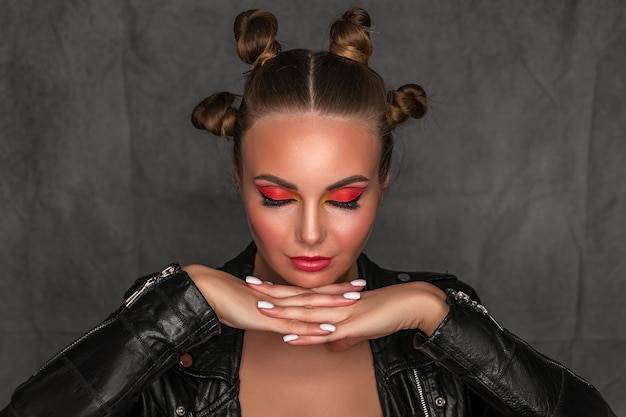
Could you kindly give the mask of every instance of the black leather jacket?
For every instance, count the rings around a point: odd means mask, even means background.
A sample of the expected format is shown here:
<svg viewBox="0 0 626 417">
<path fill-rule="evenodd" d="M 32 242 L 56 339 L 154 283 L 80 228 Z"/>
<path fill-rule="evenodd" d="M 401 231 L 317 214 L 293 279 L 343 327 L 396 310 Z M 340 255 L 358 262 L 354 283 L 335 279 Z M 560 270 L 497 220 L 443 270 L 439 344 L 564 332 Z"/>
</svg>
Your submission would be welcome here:
<svg viewBox="0 0 626 417">
<path fill-rule="evenodd" d="M 240 415 L 238 369 L 242 349 L 243 331 L 222 325 L 186 273 L 174 264 L 162 272 L 139 279 L 127 294 L 125 303 L 106 320 L 60 352 L 15 391 L 10 404 L 0 412 L 0 417 L 19 416 L 154 416 L 223 417 Z M 552 416 L 615 416 L 609 407 L 593 387 L 564 367 L 534 351 L 530 346 L 499 326 L 479 303 L 473 290 L 453 276 L 444 274 L 395 272 L 381 269 L 362 254 L 358 260 L 359 275 L 367 280 L 367 290 L 415 280 L 427 281 L 447 291 L 450 313 L 430 339 L 419 331 L 403 331 L 371 341 L 379 398 L 385 417 L 417 416 Z M 244 252 L 221 268 L 241 278 L 252 273 L 255 247 L 252 243 Z"/>
</svg>

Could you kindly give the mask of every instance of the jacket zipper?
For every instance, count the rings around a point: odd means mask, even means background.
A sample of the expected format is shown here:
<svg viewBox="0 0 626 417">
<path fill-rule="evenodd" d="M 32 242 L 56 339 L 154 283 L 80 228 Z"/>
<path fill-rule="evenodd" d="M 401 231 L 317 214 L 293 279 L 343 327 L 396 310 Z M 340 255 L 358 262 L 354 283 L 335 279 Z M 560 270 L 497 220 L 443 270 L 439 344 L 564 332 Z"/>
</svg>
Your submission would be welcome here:
<svg viewBox="0 0 626 417">
<path fill-rule="evenodd" d="M 430 413 L 429 413 L 427 404 L 425 400 L 424 392 L 422 384 L 420 379 L 418 373 L 417 369 L 414 369 L 413 372 L 414 377 L 417 391 L 424 415 L 424 417 L 430 417 Z"/>
<path fill-rule="evenodd" d="M 127 298 L 124 302 L 126 308 L 130 307 L 145 291 L 156 284 L 161 282 L 166 278 L 181 270 L 180 264 L 173 263 L 152 277 L 151 277 L 137 290 Z M 115 318 L 111 318 L 101 323 L 80 337 L 60 351 L 45 363 L 34 375 L 38 374 L 48 367 L 50 364 L 87 338 L 98 332 L 112 323 L 117 320 Z"/>
<path fill-rule="evenodd" d="M 138 300 L 142 294 L 155 285 L 162 282 L 166 278 L 181 270 L 180 264 L 173 263 L 163 270 L 157 274 L 147 279 L 142 286 L 131 294 L 124 302 L 125 307 L 128 308 Z"/>
<path fill-rule="evenodd" d="M 114 319 L 110 319 L 103 322 L 80 337 L 60 351 L 44 364 L 34 375 L 37 375 L 45 369 L 58 358 L 63 355 L 77 345 L 90 336 L 104 328 L 116 320 Z"/>
</svg>

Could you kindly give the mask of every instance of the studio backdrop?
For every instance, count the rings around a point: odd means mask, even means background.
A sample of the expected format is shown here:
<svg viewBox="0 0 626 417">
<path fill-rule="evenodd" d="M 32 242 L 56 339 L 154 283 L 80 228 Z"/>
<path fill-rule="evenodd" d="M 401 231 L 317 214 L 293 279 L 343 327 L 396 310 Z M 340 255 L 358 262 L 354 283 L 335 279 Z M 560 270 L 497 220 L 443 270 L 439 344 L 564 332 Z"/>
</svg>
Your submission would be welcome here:
<svg viewBox="0 0 626 417">
<path fill-rule="evenodd" d="M 38 369 L 46 359 L 119 307 L 123 293 L 137 277 L 159 269 L 173 261 L 219 266 L 250 242 L 243 210 L 231 176 L 230 144 L 191 127 L 188 116 L 196 103 L 215 91 L 241 92 L 243 73 L 249 69 L 236 56 L 231 23 L 240 10 L 265 7 L 278 15 L 280 40 L 284 48 L 326 48 L 329 22 L 349 7 L 357 4 L 371 12 L 374 50 L 370 65 L 384 76 L 390 88 L 407 83 L 421 83 L 432 100 L 427 118 L 407 125 L 397 133 L 396 183 L 384 200 L 366 253 L 377 263 L 393 269 L 448 271 L 473 285 L 498 322 L 586 378 L 602 392 L 617 414 L 626 414 L 626 200 L 626 76 L 626 7 L 621 0 L 591 1 L 362 1 L 168 1 L 82 1 L 6 0 L 0 3 L 0 401 L 5 405 L 14 387 Z"/>
</svg>

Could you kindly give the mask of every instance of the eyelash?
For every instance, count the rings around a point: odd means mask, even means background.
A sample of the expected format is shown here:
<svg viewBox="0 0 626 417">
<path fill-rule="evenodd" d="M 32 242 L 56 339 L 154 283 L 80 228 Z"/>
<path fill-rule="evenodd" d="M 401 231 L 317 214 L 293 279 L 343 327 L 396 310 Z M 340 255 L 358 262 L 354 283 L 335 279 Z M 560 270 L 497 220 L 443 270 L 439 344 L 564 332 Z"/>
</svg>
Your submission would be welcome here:
<svg viewBox="0 0 626 417">
<path fill-rule="evenodd" d="M 361 198 L 361 195 L 358 195 L 357 197 L 352 200 L 345 202 L 344 202 L 329 200 L 326 202 L 328 203 L 339 208 L 350 210 L 355 210 L 359 208 L 360 206 L 357 201 Z"/>
<path fill-rule="evenodd" d="M 342 209 L 351 210 L 355 210 L 359 208 L 358 200 L 362 197 L 359 195 L 352 200 L 345 202 L 336 201 L 330 200 L 325 201 L 334 206 Z M 281 207 L 295 201 L 294 199 L 276 200 L 271 198 L 260 192 L 263 199 L 262 204 L 267 207 L 274 208 Z"/>
<path fill-rule="evenodd" d="M 258 192 L 262 195 L 263 200 L 262 204 L 267 207 L 274 208 L 283 206 L 290 203 L 290 202 L 294 201 L 293 199 L 277 200 L 271 198 L 260 192 Z"/>
</svg>

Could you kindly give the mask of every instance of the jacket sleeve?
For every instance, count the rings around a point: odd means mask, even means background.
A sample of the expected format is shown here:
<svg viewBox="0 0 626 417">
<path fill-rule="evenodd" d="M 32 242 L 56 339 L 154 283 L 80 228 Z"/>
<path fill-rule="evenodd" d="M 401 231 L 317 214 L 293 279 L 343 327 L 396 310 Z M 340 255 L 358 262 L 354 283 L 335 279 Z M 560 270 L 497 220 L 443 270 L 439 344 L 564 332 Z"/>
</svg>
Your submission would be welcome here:
<svg viewBox="0 0 626 417">
<path fill-rule="evenodd" d="M 9 404 L 0 413 L 0 417 L 51 416 L 123 416 L 134 412 L 135 407 L 146 399 L 141 397 L 147 386 L 177 362 L 180 353 L 220 332 L 220 326 L 217 317 L 187 274 L 175 263 L 160 273 L 141 278 L 129 292 L 124 304 L 104 321 L 71 344 L 52 358 L 32 377 L 16 389 Z"/>
<path fill-rule="evenodd" d="M 462 291 L 448 290 L 447 300 L 451 311 L 430 338 L 420 332 L 415 335 L 414 347 L 433 359 L 461 378 L 467 385 L 497 412 L 507 416 L 548 416 L 555 417 L 576 416 L 599 417 L 616 416 L 594 387 L 565 367 L 539 353 L 522 340 L 499 326 L 483 306 Z"/>
</svg>

